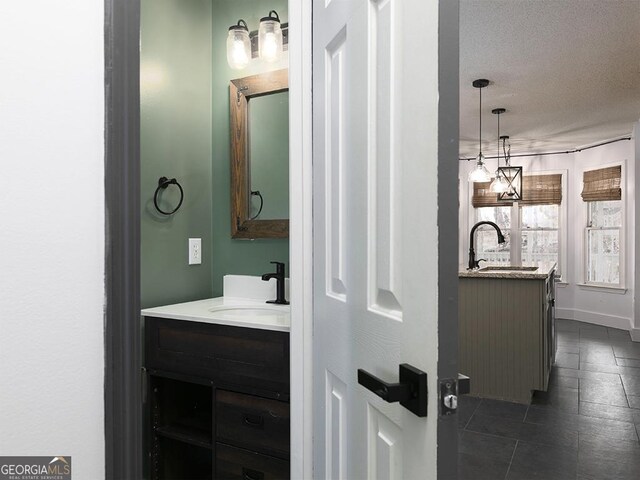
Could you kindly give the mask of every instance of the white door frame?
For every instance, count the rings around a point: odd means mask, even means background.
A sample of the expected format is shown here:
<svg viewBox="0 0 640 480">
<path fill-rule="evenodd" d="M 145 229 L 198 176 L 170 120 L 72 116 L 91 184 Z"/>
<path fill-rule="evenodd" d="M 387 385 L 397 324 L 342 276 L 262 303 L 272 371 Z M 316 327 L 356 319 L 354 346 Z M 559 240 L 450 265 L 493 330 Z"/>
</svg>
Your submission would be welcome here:
<svg viewBox="0 0 640 480">
<path fill-rule="evenodd" d="M 291 306 L 290 363 L 291 479 L 311 479 L 313 470 L 312 463 L 313 434 L 312 429 L 312 332 L 313 328 L 312 315 L 313 300 L 312 295 L 312 103 L 311 93 L 312 77 L 312 1 L 289 0 L 289 92 L 290 118 L 289 144 L 290 212 L 290 294 Z"/>
</svg>

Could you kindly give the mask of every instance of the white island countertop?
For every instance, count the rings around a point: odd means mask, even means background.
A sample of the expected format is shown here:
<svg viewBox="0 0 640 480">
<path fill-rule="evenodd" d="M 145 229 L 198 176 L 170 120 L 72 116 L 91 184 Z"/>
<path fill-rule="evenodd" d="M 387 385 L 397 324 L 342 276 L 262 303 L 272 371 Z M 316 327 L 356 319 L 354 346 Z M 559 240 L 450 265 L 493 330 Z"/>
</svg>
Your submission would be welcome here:
<svg viewBox="0 0 640 480">
<path fill-rule="evenodd" d="M 290 312 L 289 305 L 281 305 L 269 304 L 261 300 L 233 297 L 219 297 L 177 304 L 143 309 L 140 313 L 144 316 L 222 325 L 286 332 L 290 332 Z"/>
<path fill-rule="evenodd" d="M 484 265 L 479 269 L 473 270 L 469 270 L 462 266 L 459 269 L 459 278 L 492 278 L 515 279 L 544 279 L 548 277 L 556 267 L 556 262 L 540 262 L 538 263 L 527 263 L 515 266 L 499 265 Z"/>
</svg>

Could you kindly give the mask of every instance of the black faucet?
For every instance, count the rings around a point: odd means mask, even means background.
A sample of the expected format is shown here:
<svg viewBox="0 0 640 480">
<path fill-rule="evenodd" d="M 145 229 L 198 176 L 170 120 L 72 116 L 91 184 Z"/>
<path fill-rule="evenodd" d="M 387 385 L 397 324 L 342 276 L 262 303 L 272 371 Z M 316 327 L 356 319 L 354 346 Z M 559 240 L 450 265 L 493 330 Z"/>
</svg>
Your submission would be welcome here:
<svg viewBox="0 0 640 480">
<path fill-rule="evenodd" d="M 275 278 L 277 282 L 276 287 L 276 299 L 271 301 L 267 301 L 266 303 L 271 303 L 275 304 L 288 305 L 289 303 L 285 298 L 285 267 L 284 263 L 280 262 L 273 261 L 269 263 L 276 264 L 276 272 L 272 273 L 262 274 L 262 281 L 268 281 L 272 278 Z"/>
<path fill-rule="evenodd" d="M 505 242 L 505 239 L 498 225 L 493 222 L 489 221 L 480 221 L 473 226 L 471 230 L 470 237 L 469 260 L 468 267 L 469 271 L 474 269 L 479 268 L 479 261 L 486 261 L 486 259 L 478 259 L 477 262 L 475 258 L 474 241 L 474 236 L 476 229 L 480 226 L 485 224 L 493 227 L 497 231 L 498 239 L 498 243 L 501 244 Z"/>
</svg>

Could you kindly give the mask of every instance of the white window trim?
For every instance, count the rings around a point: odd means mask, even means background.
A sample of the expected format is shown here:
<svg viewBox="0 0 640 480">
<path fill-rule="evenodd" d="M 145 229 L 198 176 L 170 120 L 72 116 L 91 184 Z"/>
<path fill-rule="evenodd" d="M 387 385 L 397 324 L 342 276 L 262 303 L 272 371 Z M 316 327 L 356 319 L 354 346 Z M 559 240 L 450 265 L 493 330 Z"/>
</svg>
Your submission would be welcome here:
<svg viewBox="0 0 640 480">
<path fill-rule="evenodd" d="M 613 284 L 594 282 L 589 282 L 587 273 L 588 265 L 588 233 L 589 229 L 588 224 L 589 219 L 588 202 L 582 201 L 583 206 L 582 265 L 582 281 L 577 285 L 583 288 L 589 287 L 594 289 L 617 290 L 626 292 L 626 231 L 627 226 L 626 187 L 626 160 L 615 162 L 585 168 L 582 172 L 582 178 L 584 178 L 584 173 L 605 168 L 619 166 L 621 167 L 621 202 L 622 210 L 621 214 L 620 241 L 620 282 L 617 284 Z"/>
<path fill-rule="evenodd" d="M 603 284 L 589 283 L 591 284 L 578 283 L 577 285 L 580 289 L 584 290 L 601 291 L 605 291 L 610 293 L 614 293 L 625 294 L 627 291 L 627 289 L 623 287 L 615 287 L 608 284 Z"/>
<path fill-rule="evenodd" d="M 558 170 L 528 171 L 523 176 L 538 175 L 544 175 L 561 174 L 562 200 L 559 206 L 559 217 L 558 221 L 559 239 L 558 265 L 561 275 L 558 280 L 561 282 L 568 282 L 567 250 L 568 224 L 568 203 L 567 199 L 568 169 L 562 169 Z M 520 238 L 521 226 L 521 216 L 518 202 L 513 202 L 511 209 L 511 239 Z M 469 216 L 469 231 L 478 220 L 478 209 L 471 206 L 471 194 L 473 187 L 473 183 L 469 183 L 470 188 L 467 200 L 470 209 L 473 210 L 473 214 Z M 516 265 L 521 264 L 521 248 L 513 249 L 513 247 L 510 251 L 511 262 Z"/>
</svg>

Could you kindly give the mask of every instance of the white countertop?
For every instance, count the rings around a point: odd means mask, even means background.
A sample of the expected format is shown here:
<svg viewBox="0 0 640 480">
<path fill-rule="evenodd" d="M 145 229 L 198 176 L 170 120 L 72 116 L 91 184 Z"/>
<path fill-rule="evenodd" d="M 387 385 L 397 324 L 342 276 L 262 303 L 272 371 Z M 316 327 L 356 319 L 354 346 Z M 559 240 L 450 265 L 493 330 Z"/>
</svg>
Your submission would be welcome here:
<svg viewBox="0 0 640 480">
<path fill-rule="evenodd" d="M 263 300 L 234 297 L 219 297 L 177 304 L 143 309 L 140 314 L 146 316 L 197 322 L 286 332 L 290 332 L 290 310 L 288 305 L 280 305 L 268 304 Z"/>
<path fill-rule="evenodd" d="M 556 262 L 540 262 L 538 263 L 525 263 L 521 265 L 508 267 L 503 265 L 483 265 L 480 269 L 474 270 L 469 270 L 461 266 L 459 269 L 459 278 L 493 278 L 516 279 L 546 279 L 556 267 Z M 532 270 L 520 270 L 521 267 L 528 268 Z"/>
</svg>

